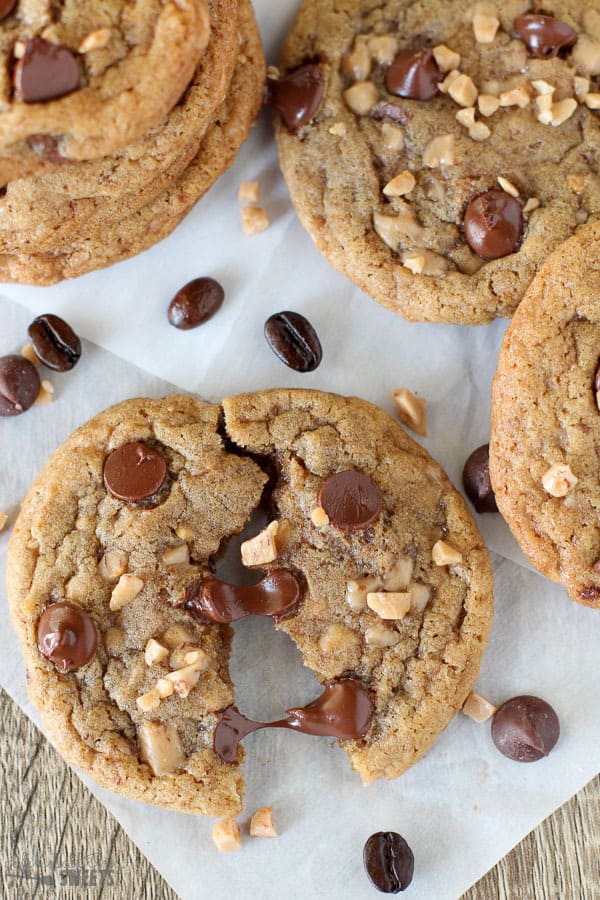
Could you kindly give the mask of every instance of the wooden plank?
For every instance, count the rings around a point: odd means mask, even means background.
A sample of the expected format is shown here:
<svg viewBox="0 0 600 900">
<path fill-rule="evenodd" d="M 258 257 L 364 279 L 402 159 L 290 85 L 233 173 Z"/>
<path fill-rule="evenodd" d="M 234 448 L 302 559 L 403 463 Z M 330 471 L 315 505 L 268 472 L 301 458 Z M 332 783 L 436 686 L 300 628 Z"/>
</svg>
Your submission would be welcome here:
<svg viewBox="0 0 600 900">
<path fill-rule="evenodd" d="M 119 825 L 101 804 L 95 800 L 19 708 L 0 689 L 0 897 L 45 900 L 84 898 L 91 900 L 120 900 L 134 896 L 140 900 L 177 900 L 174 893 L 123 832 Z M 600 900 L 600 776 L 543 823 L 461 899 L 470 900 Z"/>
</svg>

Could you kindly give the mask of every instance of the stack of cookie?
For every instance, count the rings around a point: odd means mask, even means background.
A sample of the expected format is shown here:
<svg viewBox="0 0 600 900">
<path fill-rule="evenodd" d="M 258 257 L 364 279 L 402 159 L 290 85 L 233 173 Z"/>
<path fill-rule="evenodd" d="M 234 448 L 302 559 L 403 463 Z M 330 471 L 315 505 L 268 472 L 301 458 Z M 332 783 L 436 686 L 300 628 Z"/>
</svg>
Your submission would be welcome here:
<svg viewBox="0 0 600 900">
<path fill-rule="evenodd" d="M 143 0 L 47 4 L 41 0 L 13 3 L 0 26 L 0 47 L 6 61 L 0 126 L 0 222 L 0 280 L 42 285 L 77 276 L 135 255 L 167 236 L 232 161 L 248 133 L 261 104 L 264 67 L 262 47 L 250 0 Z"/>
</svg>

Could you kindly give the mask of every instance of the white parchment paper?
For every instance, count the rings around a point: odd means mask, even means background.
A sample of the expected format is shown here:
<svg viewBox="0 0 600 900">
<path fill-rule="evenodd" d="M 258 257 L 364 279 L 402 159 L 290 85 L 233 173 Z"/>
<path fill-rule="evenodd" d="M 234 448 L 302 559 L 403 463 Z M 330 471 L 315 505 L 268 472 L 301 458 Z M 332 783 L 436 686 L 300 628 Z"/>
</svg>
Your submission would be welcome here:
<svg viewBox="0 0 600 900">
<path fill-rule="evenodd" d="M 170 238 L 136 259 L 49 289 L 3 286 L 0 301 L 0 354 L 17 351 L 24 341 L 31 313 L 59 312 L 87 339 L 81 363 L 72 374 L 54 377 L 56 402 L 16 419 L 0 419 L 0 508 L 15 516 L 18 503 L 46 458 L 73 429 L 105 406 L 133 395 L 159 396 L 177 386 L 216 400 L 232 392 L 279 386 L 305 386 L 364 396 L 391 412 L 390 391 L 404 385 L 428 399 L 430 437 L 422 441 L 458 486 L 466 455 L 488 439 L 490 386 L 505 322 L 477 329 L 408 324 L 365 297 L 321 259 L 296 219 L 279 172 L 268 120 L 262 119 L 234 165 Z M 281 836 L 277 841 L 247 840 L 242 854 L 220 857 L 210 841 L 210 821 L 140 807 L 87 783 L 182 898 L 349 898 L 374 896 L 361 867 L 362 844 L 374 830 L 398 829 L 415 849 L 416 873 L 410 897 L 443 900 L 456 898 L 545 817 L 600 770 L 600 731 L 596 693 L 600 641 L 594 612 L 569 604 L 564 591 L 532 573 L 499 516 L 477 517 L 495 558 L 497 621 L 478 685 L 497 704 L 519 692 L 545 696 L 559 711 L 564 734 L 549 760 L 529 766 L 508 762 L 494 750 L 488 731 L 459 715 L 423 761 L 395 783 L 379 783 L 364 791 L 336 744 L 283 732 L 261 732 L 247 741 L 247 819 L 258 806 L 273 805 Z M 276 717 L 287 704 L 299 705 L 317 695 L 316 681 L 302 666 L 292 643 L 263 622 L 245 621 L 237 627 L 233 666 L 241 709 L 258 718 Z M 317 372 L 301 376 L 284 367 L 269 351 L 262 333 L 266 316 L 283 309 L 300 310 L 313 322 L 323 342 L 324 360 Z M 184 334 L 166 324 L 166 306 L 177 289 L 191 278 L 210 273 L 224 284 L 228 296 L 220 314 L 200 329 Z M 0 683 L 29 714 L 22 664 L 3 599 L 0 603 Z M 252 239 L 242 236 L 236 192 L 241 179 L 259 178 L 272 227 Z M 255 0 L 269 58 L 272 62 L 297 5 L 296 0 Z M 4 567 L 7 536 L 0 534 L 0 568 Z"/>
</svg>

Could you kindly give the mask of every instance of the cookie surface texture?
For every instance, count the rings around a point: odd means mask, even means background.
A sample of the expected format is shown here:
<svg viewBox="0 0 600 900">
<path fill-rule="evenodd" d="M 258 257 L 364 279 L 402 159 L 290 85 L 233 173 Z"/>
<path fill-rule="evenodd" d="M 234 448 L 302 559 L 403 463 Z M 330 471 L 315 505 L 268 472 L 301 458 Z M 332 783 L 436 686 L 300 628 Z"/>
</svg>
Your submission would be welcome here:
<svg viewBox="0 0 600 900">
<path fill-rule="evenodd" d="M 102 213 L 111 220 L 106 227 L 91 228 L 90 233 L 73 234 L 65 245 L 54 252 L 40 253 L 30 252 L 0 253 L 0 281 L 41 285 L 50 284 L 65 278 L 72 278 L 136 255 L 168 236 L 218 178 L 233 162 L 240 148 L 247 137 L 261 107 L 265 68 L 263 49 L 250 0 L 239 0 L 239 15 L 241 40 L 236 59 L 236 66 L 227 96 L 218 109 L 215 120 L 206 133 L 195 156 L 179 176 L 172 181 L 156 198 L 129 215 L 119 218 L 120 204 L 118 198 L 107 200 Z"/>
<path fill-rule="evenodd" d="M 53 252 L 66 245 L 76 235 L 80 239 L 125 217 L 151 202 L 184 171 L 194 157 L 229 88 L 238 52 L 240 26 L 245 27 L 244 21 L 237 21 L 237 0 L 210 0 L 210 41 L 189 86 L 177 104 L 162 121 L 137 141 L 105 157 L 69 165 L 36 177 L 11 181 L 0 201 L 0 252 Z"/>
<path fill-rule="evenodd" d="M 288 570 L 303 583 L 302 603 L 276 625 L 292 637 L 306 663 L 323 683 L 350 674 L 369 690 L 375 711 L 364 739 L 341 742 L 364 782 L 397 777 L 423 755 L 462 705 L 476 678 L 492 622 L 492 579 L 487 551 L 462 499 L 437 464 L 384 412 L 361 400 L 313 391 L 274 390 L 230 398 L 220 408 L 180 395 L 157 400 L 130 400 L 108 409 L 79 429 L 50 459 L 25 500 L 9 546 L 8 587 L 12 616 L 24 648 L 30 694 L 61 754 L 105 786 L 139 800 L 182 811 L 213 815 L 234 815 L 239 811 L 243 784 L 239 766 L 224 763 L 212 748 L 218 713 L 235 702 L 228 673 L 231 627 L 200 622 L 181 604 L 191 586 L 214 581 L 214 561 L 226 538 L 240 531 L 258 505 L 267 503 L 277 523 L 276 558 L 261 564 L 261 570 Z M 348 505 L 339 501 L 328 525 L 311 516 L 321 497 L 331 512 L 331 487 L 353 472 L 366 500 L 361 519 L 347 528 Z M 452 564 L 434 564 L 431 549 L 442 540 L 453 551 Z M 258 464 L 256 454 L 268 458 L 277 470 L 274 487 Z M 373 597 L 388 603 L 387 619 L 373 610 Z M 389 614 L 389 602 L 402 602 L 398 612 Z"/>
<path fill-rule="evenodd" d="M 211 749 L 216 712 L 233 701 L 233 688 L 226 673 L 231 636 L 229 628 L 206 628 L 195 623 L 186 612 L 172 608 L 191 578 L 208 574 L 207 560 L 216 553 L 223 538 L 240 530 L 261 495 L 265 477 L 254 463 L 225 452 L 217 430 L 220 409 L 189 397 L 174 396 L 161 401 L 131 400 L 109 409 L 78 430 L 55 454 L 32 487 L 12 536 L 8 579 L 13 617 L 24 647 L 30 696 L 42 715 L 46 728 L 62 755 L 105 786 L 135 799 L 182 811 L 220 816 L 239 812 L 242 783 L 240 769 L 221 762 Z M 98 630 L 97 650 L 90 661 L 76 671 L 65 675 L 38 651 L 37 620 L 53 600 L 71 603 L 86 610 Z M 129 443 L 140 443 L 158 451 L 167 464 L 169 478 L 153 502 L 145 506 L 116 499 L 105 487 L 103 473 L 108 454 Z M 169 653 L 197 647 L 206 657 L 207 665 L 187 697 L 174 693 L 149 711 L 140 710 L 137 700 L 151 691 L 170 672 Z M 165 661 L 148 666 L 144 652 L 151 638 L 168 651 Z M 175 546 L 187 544 L 193 563 L 169 564 L 165 554 Z M 160 776 L 139 759 L 144 741 L 157 747 L 151 757 Z M 184 659 L 172 669 L 186 668 Z M 166 755 L 165 742 L 174 755 Z"/>
<path fill-rule="evenodd" d="M 307 63 L 320 66 L 325 96 L 312 120 L 293 131 L 274 113 L 281 164 L 298 215 L 319 249 L 334 266 L 374 299 L 410 320 L 477 324 L 512 315 L 547 253 L 600 213 L 600 86 L 600 4 L 553 0 L 545 4 L 546 28 L 564 30 L 566 46 L 549 44 L 536 48 L 521 20 L 532 12 L 528 0 L 488 3 L 483 15 L 470 0 L 386 0 L 305 0 L 285 45 L 280 65 L 282 76 Z"/>
<path fill-rule="evenodd" d="M 135 141 L 173 108 L 188 84 L 210 37 L 209 11 L 205 0 L 137 0 L 133 4 L 117 0 L 65 2 L 50 4 L 35 0 L 17 5 L 13 13 L 0 23 L 0 52 L 5 59 L 1 89 L 4 100 L 0 114 L 0 184 L 70 160 L 97 158 Z"/>
<path fill-rule="evenodd" d="M 494 382 L 490 450 L 490 472 L 498 506 L 529 561 L 544 575 L 565 585 L 572 600 L 600 609 L 600 529 L 597 513 L 600 494 L 597 445 L 600 432 L 597 376 L 600 360 L 600 225 L 595 223 L 564 244 L 545 263 L 522 302 L 505 337 Z"/>
</svg>

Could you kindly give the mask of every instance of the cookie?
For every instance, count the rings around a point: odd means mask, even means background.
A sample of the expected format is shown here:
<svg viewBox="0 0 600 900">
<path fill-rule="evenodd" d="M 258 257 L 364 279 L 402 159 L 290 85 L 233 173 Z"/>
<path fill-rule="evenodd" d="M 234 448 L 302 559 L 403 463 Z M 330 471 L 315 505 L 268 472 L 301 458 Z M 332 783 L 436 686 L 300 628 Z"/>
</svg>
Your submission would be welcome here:
<svg viewBox="0 0 600 900">
<path fill-rule="evenodd" d="M 41 254 L 26 253 L 0 254 L 0 281 L 43 285 L 74 277 L 136 255 L 169 235 L 220 175 L 232 164 L 239 149 L 246 138 L 261 106 L 265 67 L 261 42 L 253 12 L 249 2 L 239 2 L 245 22 L 236 68 L 227 97 L 220 107 L 215 121 L 203 139 L 198 153 L 183 173 L 154 200 L 129 216 L 119 219 L 119 200 L 112 202 L 112 210 L 106 213 L 112 223 L 81 239 L 76 233 L 60 252 Z"/>
<path fill-rule="evenodd" d="M 600 223 L 593 223 L 563 245 L 543 265 L 515 315 L 503 342 L 493 386 L 492 433 L 490 444 L 490 472 L 497 505 L 530 562 L 545 576 L 566 586 L 571 600 L 600 609 L 600 552 L 598 446 L 600 431 L 599 392 L 600 328 Z"/>
<path fill-rule="evenodd" d="M 80 238 L 132 213 L 153 200 L 184 171 L 193 158 L 229 87 L 237 56 L 240 29 L 246 29 L 248 0 L 241 4 L 241 16 L 238 23 L 237 0 L 210 0 L 210 41 L 190 85 L 179 102 L 163 121 L 134 143 L 106 157 L 70 165 L 38 177 L 10 182 L 0 202 L 0 251 L 40 253 L 60 249 L 74 234 Z"/>
<path fill-rule="evenodd" d="M 280 160 L 297 213 L 321 252 L 338 269 L 374 299 L 410 320 L 477 324 L 512 315 L 546 254 L 600 213 L 600 5 L 572 0 L 549 0 L 542 15 L 533 14 L 528 0 L 474 5 L 470 0 L 304 0 L 281 57 L 282 82 L 271 82 Z"/>
<path fill-rule="evenodd" d="M 104 412 L 78 430 L 52 457 L 27 496 L 9 546 L 8 585 L 12 615 L 24 647 L 30 694 L 60 752 L 102 784 L 134 798 L 183 811 L 219 815 L 238 813 L 241 799 L 240 749 L 229 762 L 219 734 L 237 713 L 228 673 L 230 622 L 250 613 L 268 614 L 293 640 L 331 698 L 341 691 L 362 691 L 362 738 L 342 740 L 352 765 L 366 784 L 380 777 L 395 778 L 421 757 L 463 703 L 476 677 L 492 621 L 492 580 L 487 551 L 463 501 L 438 465 L 386 414 L 365 401 L 312 391 L 274 390 L 228 398 L 220 408 L 186 396 L 127 401 Z M 270 526 L 242 546 L 241 561 L 260 570 L 253 587 L 237 588 L 220 581 L 213 565 L 229 536 L 236 534 L 259 506 L 273 515 Z M 329 733 L 317 703 L 295 712 L 295 728 L 314 734 L 346 734 L 340 722 Z M 354 720 L 361 703 L 347 698 L 346 720 Z"/>
<path fill-rule="evenodd" d="M 19 3 L 0 25 L 0 53 L 4 59 L 1 90 L 3 102 L 0 114 L 0 184 L 70 160 L 94 159 L 136 141 L 175 105 L 188 84 L 208 42 L 210 31 L 208 7 L 204 0 L 154 0 L 150 3 L 110 0 L 100 3 L 84 0 L 75 4 L 60 4 L 55 10 L 47 3 L 34 0 L 29 4 Z"/>
</svg>

